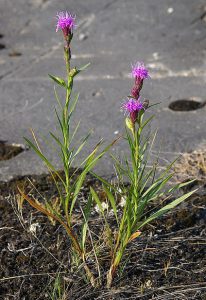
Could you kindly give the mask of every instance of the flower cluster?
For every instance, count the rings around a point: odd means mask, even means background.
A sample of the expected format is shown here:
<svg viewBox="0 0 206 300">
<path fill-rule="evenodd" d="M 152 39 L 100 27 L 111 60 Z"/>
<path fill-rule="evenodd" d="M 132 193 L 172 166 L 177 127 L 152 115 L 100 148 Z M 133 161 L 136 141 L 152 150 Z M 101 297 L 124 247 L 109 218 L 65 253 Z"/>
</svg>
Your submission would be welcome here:
<svg viewBox="0 0 206 300">
<path fill-rule="evenodd" d="M 142 79 L 141 80 L 147 79 L 149 78 L 149 74 L 148 70 L 147 70 L 142 62 L 138 62 L 134 65 L 132 65 L 132 75 L 135 79 L 136 80 Z"/>
<path fill-rule="evenodd" d="M 56 15 L 57 19 L 56 32 L 60 29 L 62 30 L 65 38 L 67 38 L 72 32 L 72 31 L 75 27 L 75 20 L 76 16 L 71 14 L 72 13 L 65 12 L 61 12 Z"/>
<path fill-rule="evenodd" d="M 122 106 L 122 107 L 125 111 L 129 113 L 131 122 L 134 125 L 137 119 L 139 111 L 147 108 L 140 100 L 140 91 L 142 88 L 144 79 L 148 79 L 149 77 L 149 73 L 147 69 L 145 67 L 143 63 L 138 62 L 134 65 L 132 65 L 132 71 L 131 73 L 135 80 L 134 86 L 133 87 L 131 91 L 131 97 L 128 97 L 128 100 Z"/>
<path fill-rule="evenodd" d="M 122 107 L 124 109 L 130 113 L 131 113 L 135 111 L 141 111 L 139 110 L 143 109 L 143 104 L 138 100 L 132 98 L 128 98 L 128 101 L 123 104 Z"/>
<path fill-rule="evenodd" d="M 122 107 L 125 111 L 129 112 L 130 116 L 130 118 L 133 124 L 135 124 L 138 114 L 138 112 L 144 108 L 143 105 L 143 103 L 138 100 L 140 99 L 128 98 L 127 102 L 125 102 L 122 106 Z"/>
</svg>

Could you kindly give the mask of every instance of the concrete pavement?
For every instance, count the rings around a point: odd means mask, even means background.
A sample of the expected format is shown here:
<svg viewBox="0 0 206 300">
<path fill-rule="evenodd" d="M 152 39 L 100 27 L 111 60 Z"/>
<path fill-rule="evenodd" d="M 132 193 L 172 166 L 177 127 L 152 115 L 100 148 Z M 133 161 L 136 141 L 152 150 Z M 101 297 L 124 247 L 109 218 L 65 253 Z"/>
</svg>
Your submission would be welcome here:
<svg viewBox="0 0 206 300">
<path fill-rule="evenodd" d="M 142 93 L 143 97 L 150 99 L 152 103 L 161 102 L 159 106 L 152 110 L 156 117 L 152 124 L 152 128 L 158 128 L 158 139 L 157 145 L 161 144 L 162 156 L 170 160 L 179 153 L 193 150 L 206 141 L 206 107 L 197 110 L 176 112 L 167 108 L 171 102 L 180 99 L 192 99 L 202 102 L 206 100 L 206 6 L 204 0 L 83 0 L 64 0 L 60 3 L 56 0 L 0 0 L 0 6 L 1 15 L 0 22 L 0 84 L 0 140 L 6 140 L 10 143 L 24 144 L 23 136 L 30 136 L 29 127 L 33 128 L 39 138 L 39 142 L 47 149 L 49 158 L 54 162 L 57 168 L 62 168 L 58 156 L 53 153 L 53 149 L 44 143 L 49 131 L 56 131 L 56 121 L 53 108 L 55 104 L 53 84 L 48 77 L 48 73 L 63 77 L 64 71 L 64 64 L 62 56 L 62 38 L 60 32 L 55 32 L 56 21 L 55 16 L 57 11 L 66 10 L 76 13 L 78 26 L 72 43 L 73 65 L 79 66 L 91 61 L 91 66 L 77 78 L 74 89 L 80 92 L 80 98 L 74 120 L 76 124 L 80 118 L 82 123 L 79 138 L 93 127 L 94 131 L 82 156 L 87 154 L 101 137 L 105 139 L 105 143 L 111 141 L 124 131 L 124 116 L 120 111 L 120 107 L 123 100 L 129 92 L 133 82 L 129 75 L 131 64 L 138 60 L 143 61 L 149 67 L 151 78 L 145 84 Z M 40 174 L 46 170 L 41 161 L 32 150 L 28 150 L 9 160 L 0 162 L 0 180 L 7 180 L 17 175 L 34 174 Z M 114 172 L 111 160 L 107 158 L 100 162 L 96 171 L 103 175 L 108 176 Z M 121 155 L 126 151 L 125 142 L 121 141 L 111 150 Z"/>
</svg>

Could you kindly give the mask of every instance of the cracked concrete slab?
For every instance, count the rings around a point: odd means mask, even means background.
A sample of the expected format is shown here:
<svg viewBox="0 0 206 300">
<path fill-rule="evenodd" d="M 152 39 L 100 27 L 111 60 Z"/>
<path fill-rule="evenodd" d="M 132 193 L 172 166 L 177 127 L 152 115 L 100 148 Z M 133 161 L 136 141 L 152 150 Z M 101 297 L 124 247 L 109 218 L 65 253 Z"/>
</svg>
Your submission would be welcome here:
<svg viewBox="0 0 206 300">
<path fill-rule="evenodd" d="M 193 99 L 202 102 L 206 100 L 205 90 L 206 76 L 206 27 L 205 16 L 206 10 L 205 1 L 201 0 L 155 0 L 151 1 L 137 0 L 73 0 L 69 1 L 45 0 L 13 0 L 9 1 L 1 0 L 0 5 L 2 15 L 0 21 L 0 43 L 5 44 L 5 49 L 0 50 L 0 140 L 6 140 L 10 143 L 24 144 L 23 136 L 29 136 L 29 128 L 33 126 L 40 142 L 48 151 L 48 155 L 60 169 L 61 165 L 58 156 L 53 154 L 52 147 L 47 145 L 48 130 L 56 130 L 56 122 L 53 109 L 55 102 L 53 84 L 48 77 L 48 73 L 61 76 L 65 73 L 62 55 L 62 39 L 60 33 L 55 33 L 55 16 L 57 11 L 66 10 L 77 13 L 78 28 L 75 32 L 72 48 L 73 64 L 79 66 L 91 61 L 91 66 L 78 77 L 74 87 L 75 92 L 80 91 L 80 99 L 74 121 L 82 120 L 82 126 L 78 138 L 93 128 L 93 133 L 83 155 L 87 154 L 101 137 L 105 138 L 107 144 L 124 131 L 124 117 L 120 110 L 121 103 L 130 90 L 132 83 L 129 73 L 131 64 L 138 60 L 144 61 L 150 71 L 151 79 L 146 82 L 142 93 L 143 97 L 151 99 L 152 103 L 161 102 L 159 106 L 153 108 L 151 113 L 155 113 L 156 117 L 152 124 L 152 128 L 158 128 L 158 134 L 157 145 L 161 144 L 161 151 L 166 160 L 172 159 L 179 153 L 193 150 L 206 140 L 206 129 L 205 107 L 194 111 L 180 112 L 171 111 L 168 107 L 171 102 L 180 99 Z M 17 175 L 42 173 L 46 170 L 42 163 L 30 149 L 9 160 L 0 162 L 0 180 L 7 180 Z M 107 157 L 97 166 L 97 171 L 103 175 L 108 176 L 113 172 L 112 162 Z M 121 154 L 125 153 L 125 143 L 121 140 L 111 151 Z"/>
</svg>

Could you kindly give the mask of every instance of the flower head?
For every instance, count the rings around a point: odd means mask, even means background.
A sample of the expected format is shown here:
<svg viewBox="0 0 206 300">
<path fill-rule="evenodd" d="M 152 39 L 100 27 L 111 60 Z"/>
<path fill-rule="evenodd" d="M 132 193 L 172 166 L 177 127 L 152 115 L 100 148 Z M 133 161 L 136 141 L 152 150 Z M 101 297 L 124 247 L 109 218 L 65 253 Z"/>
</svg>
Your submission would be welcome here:
<svg viewBox="0 0 206 300">
<path fill-rule="evenodd" d="M 143 63 L 139 62 L 138 62 L 134 65 L 132 65 L 132 75 L 136 80 L 137 78 L 143 80 L 149 78 L 149 73 L 147 69 L 145 67 Z"/>
<path fill-rule="evenodd" d="M 128 113 L 139 112 L 142 108 L 143 110 L 143 105 L 139 100 L 139 99 L 137 100 L 132 98 L 128 98 L 128 101 L 123 104 L 122 107 L 125 111 L 130 112 Z"/>
<path fill-rule="evenodd" d="M 131 124 L 133 124 L 132 127 L 133 127 L 137 119 L 139 111 L 143 109 L 144 109 L 143 103 L 142 103 L 138 100 L 140 99 L 128 98 L 128 101 L 123 104 L 122 107 L 125 111 L 129 113 L 130 117 Z M 127 117 L 126 121 L 128 119 Z"/>
<path fill-rule="evenodd" d="M 66 11 L 67 12 L 61 12 L 57 13 L 57 20 L 56 33 L 59 29 L 63 29 L 62 30 L 65 36 L 69 36 L 67 35 L 72 31 L 75 26 L 75 20 L 76 16 L 71 14 Z"/>
</svg>

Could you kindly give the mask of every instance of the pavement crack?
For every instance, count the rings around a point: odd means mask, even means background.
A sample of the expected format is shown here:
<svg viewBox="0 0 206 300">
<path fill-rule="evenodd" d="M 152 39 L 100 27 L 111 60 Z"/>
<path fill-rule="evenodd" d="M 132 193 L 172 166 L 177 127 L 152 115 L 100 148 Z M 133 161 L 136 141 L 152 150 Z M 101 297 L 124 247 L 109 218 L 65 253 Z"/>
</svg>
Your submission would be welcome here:
<svg viewBox="0 0 206 300">
<path fill-rule="evenodd" d="M 205 12 L 201 14 L 200 19 L 203 20 L 204 20 L 204 19 L 206 16 L 206 10 Z"/>
<path fill-rule="evenodd" d="M 13 71 L 9 71 L 1 75 L 0 76 L 0 80 L 1 80 L 7 76 L 13 73 Z"/>
<path fill-rule="evenodd" d="M 95 15 L 93 14 L 91 14 L 85 18 L 82 20 L 81 19 L 79 26 L 78 24 L 78 29 L 83 29 L 87 28 L 93 23 L 95 19 Z"/>
<path fill-rule="evenodd" d="M 42 60 L 49 57 L 52 57 L 53 53 L 61 47 L 61 43 L 59 41 L 59 43 L 51 47 L 43 52 L 38 56 L 30 60 L 25 64 L 18 66 L 14 69 L 9 71 L 6 73 L 0 76 L 0 80 L 3 79 L 13 76 L 18 72 L 18 74 L 22 71 L 26 71 L 30 69 L 33 65 L 34 64 L 38 63 Z"/>
<path fill-rule="evenodd" d="M 192 25 L 198 22 L 199 21 L 205 21 L 206 15 L 206 7 L 205 7 L 203 12 L 196 18 L 191 22 L 191 26 Z"/>
<path fill-rule="evenodd" d="M 116 2 L 119 0 L 113 0 L 111 1 L 104 6 L 103 7 L 102 9 L 105 10 L 107 9 Z"/>
<path fill-rule="evenodd" d="M 11 113 L 6 115 L 5 117 L 1 118 L 1 122 L 6 120 L 12 117 L 17 115 L 15 114 L 19 114 L 24 113 L 30 111 L 40 105 L 44 100 L 44 98 L 40 98 L 38 101 L 33 104 L 29 106 L 29 102 L 30 101 L 26 100 L 23 107 L 18 110 L 16 110 L 12 112 Z"/>
<path fill-rule="evenodd" d="M 49 3 L 48 2 L 50 1 L 46 0 L 32 0 L 32 4 L 36 9 L 36 7 L 41 10 L 43 10 Z"/>
</svg>

